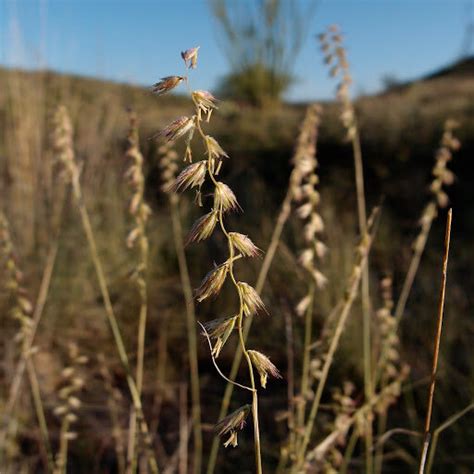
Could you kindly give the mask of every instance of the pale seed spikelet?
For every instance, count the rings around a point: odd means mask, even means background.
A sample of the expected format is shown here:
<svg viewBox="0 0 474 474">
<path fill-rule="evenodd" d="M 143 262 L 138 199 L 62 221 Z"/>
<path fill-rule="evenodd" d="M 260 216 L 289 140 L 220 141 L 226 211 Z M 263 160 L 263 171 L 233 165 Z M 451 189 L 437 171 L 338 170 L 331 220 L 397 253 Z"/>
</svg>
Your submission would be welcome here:
<svg viewBox="0 0 474 474">
<path fill-rule="evenodd" d="M 182 52 L 181 51 L 181 56 L 185 64 L 188 69 L 194 69 L 197 67 L 198 51 L 200 47 L 198 46 L 186 50 Z"/>
<path fill-rule="evenodd" d="M 378 322 L 379 336 L 380 340 L 379 342 L 380 350 L 376 368 L 376 372 L 375 383 L 380 385 L 380 392 L 389 384 L 398 380 L 403 380 L 408 373 L 409 369 L 408 365 L 400 363 L 400 341 L 397 332 L 397 323 L 392 311 L 394 306 L 392 286 L 392 277 L 388 275 L 383 278 L 380 283 L 380 287 L 383 303 L 382 307 L 377 310 L 376 317 Z M 390 405 L 394 403 L 398 397 L 399 396 L 383 397 L 376 405 L 375 409 L 378 414 L 386 414 Z"/>
<path fill-rule="evenodd" d="M 313 104 L 308 107 L 298 136 L 292 161 L 294 167 L 290 179 L 290 187 L 294 201 L 299 202 L 302 198 L 302 194 L 305 184 L 303 181 L 306 176 L 310 175 L 317 165 L 315 154 L 318 132 L 320 122 L 321 108 L 318 104 Z"/>
<path fill-rule="evenodd" d="M 126 157 L 132 162 L 126 173 L 132 193 L 129 210 L 134 220 L 134 226 L 127 237 L 126 242 L 129 248 L 133 247 L 139 239 L 141 251 L 146 255 L 148 248 L 148 240 L 145 232 L 146 228 L 146 224 L 151 213 L 150 207 L 145 203 L 144 199 L 145 177 L 144 179 L 143 164 L 144 160 L 139 148 L 137 120 L 135 113 L 130 112 L 130 127 L 128 137 L 128 147 L 126 153 Z"/>
<path fill-rule="evenodd" d="M 181 192 L 189 188 L 198 187 L 199 190 L 204 183 L 207 171 L 207 161 L 203 160 L 188 166 L 181 172 L 171 186 L 166 189 L 167 192 Z"/>
<path fill-rule="evenodd" d="M 329 27 L 326 33 L 320 37 L 321 48 L 324 54 L 324 62 L 328 65 L 333 65 L 330 69 L 330 76 L 335 78 L 340 76 L 340 81 L 337 86 L 337 98 L 341 105 L 341 111 L 340 118 L 342 123 L 346 130 L 348 140 L 352 139 L 357 134 L 357 126 L 355 116 L 354 109 L 350 95 L 350 86 L 352 82 L 349 66 L 345 49 L 342 44 L 342 37 L 339 31 L 331 31 Z"/>
<path fill-rule="evenodd" d="M 229 437 L 224 444 L 225 448 L 230 445 L 233 447 L 237 447 L 238 443 L 237 432 L 243 429 L 245 425 L 247 416 L 250 413 L 251 407 L 250 405 L 245 405 L 230 414 L 221 420 L 216 424 L 215 429 L 219 436 L 229 435 Z"/>
<path fill-rule="evenodd" d="M 262 252 L 252 241 L 248 236 L 237 232 L 229 232 L 229 237 L 232 244 L 237 251 L 245 257 L 251 257 L 251 258 L 260 256 Z"/>
<path fill-rule="evenodd" d="M 270 360 L 267 356 L 257 351 L 253 350 L 248 350 L 248 353 L 252 362 L 252 363 L 257 370 L 260 377 L 260 381 L 262 388 L 266 388 L 268 377 L 270 375 L 275 378 L 282 378 L 281 374 L 276 367 Z"/>
<path fill-rule="evenodd" d="M 177 159 L 178 161 L 178 153 L 173 149 L 171 144 L 165 143 L 158 147 L 157 152 L 159 165 L 161 173 L 161 180 L 162 184 L 161 189 L 165 192 L 170 192 L 174 193 L 173 189 L 176 181 L 176 175 L 178 168 Z"/>
<path fill-rule="evenodd" d="M 222 158 L 229 158 L 228 154 L 224 151 L 218 142 L 211 136 L 207 135 L 205 138 L 205 143 L 206 145 L 208 158 L 209 162 L 210 172 L 217 175 L 219 173 L 221 164 L 222 162 Z"/>
<path fill-rule="evenodd" d="M 454 120 L 448 119 L 444 125 L 444 129 L 439 148 L 435 153 L 435 163 L 432 170 L 433 179 L 430 186 L 430 190 L 431 198 L 423 211 L 419 221 L 420 231 L 413 244 L 414 255 L 421 255 L 424 251 L 426 243 L 432 224 L 438 213 L 438 208 L 445 208 L 449 202 L 448 194 L 442 188 L 448 186 L 454 182 L 454 174 L 447 167 L 448 162 L 452 160 L 453 156 L 453 152 L 457 151 L 461 145 L 458 139 L 454 135 L 454 131 L 458 124 Z M 409 271 L 405 280 L 404 286 L 395 311 L 395 316 L 398 321 L 401 318 L 408 295 L 411 288 L 412 281 L 412 275 L 417 271 L 417 267 L 413 266 Z"/>
<path fill-rule="evenodd" d="M 337 388 L 333 391 L 331 408 L 334 414 L 334 419 L 326 423 L 326 429 L 330 433 L 323 442 L 316 446 L 316 448 L 307 453 L 306 458 L 308 469 L 313 469 L 318 472 L 331 473 L 335 473 L 339 472 L 344 456 L 344 450 L 342 449 L 346 443 L 346 438 L 351 425 L 355 422 L 356 402 L 353 396 L 355 386 L 350 382 L 344 382 L 342 388 Z"/>
<path fill-rule="evenodd" d="M 218 213 L 214 210 L 201 217 L 195 222 L 188 235 L 185 241 L 185 247 L 194 242 L 199 242 L 208 238 L 213 232 L 218 221 Z"/>
<path fill-rule="evenodd" d="M 235 317 L 217 319 L 209 322 L 204 325 L 209 334 L 210 338 L 215 340 L 215 342 L 212 350 L 212 354 L 217 360 L 223 347 L 234 330 L 237 319 L 237 317 L 233 316 Z"/>
<path fill-rule="evenodd" d="M 66 107 L 62 106 L 58 106 L 53 117 L 53 129 L 51 137 L 52 144 L 55 154 L 55 159 L 62 165 L 64 178 L 67 182 L 78 183 L 80 176 L 80 171 L 74 159 L 73 138 L 73 127 Z"/>
<path fill-rule="evenodd" d="M 453 173 L 447 167 L 447 163 L 452 160 L 453 152 L 458 151 L 461 145 L 459 140 L 454 136 L 453 131 L 457 128 L 458 124 L 449 118 L 445 123 L 442 137 L 440 142 L 440 146 L 435 155 L 435 164 L 432 170 L 433 180 L 430 186 L 430 190 L 435 201 L 440 208 L 444 208 L 448 206 L 449 200 L 447 195 L 443 189 L 443 186 L 448 186 L 453 184 L 455 177 Z"/>
<path fill-rule="evenodd" d="M 178 86 L 185 78 L 181 76 L 166 76 L 152 86 L 152 92 L 158 95 L 162 95 L 168 92 Z"/>
<path fill-rule="evenodd" d="M 194 132 L 195 126 L 194 117 L 181 116 L 169 124 L 164 128 L 154 135 L 152 138 L 162 137 L 166 140 L 170 142 L 174 142 L 180 138 L 184 136 L 186 137 L 186 143 L 190 144 L 189 143 L 192 139 Z"/>
<path fill-rule="evenodd" d="M 257 314 L 261 312 L 267 312 L 264 304 L 262 300 L 254 288 L 245 282 L 238 282 L 237 284 L 239 293 L 241 297 L 242 303 L 242 311 L 245 316 L 251 316 Z"/>
<path fill-rule="evenodd" d="M 322 288 L 326 285 L 327 280 L 320 270 L 316 268 L 316 259 L 324 257 L 327 249 L 318 236 L 324 231 L 324 222 L 318 210 L 320 203 L 320 195 L 316 188 L 319 183 L 319 178 L 316 172 L 318 164 L 316 152 L 318 133 L 320 123 L 321 109 L 318 105 L 309 107 L 298 140 L 297 151 L 294 158 L 295 168 L 295 176 L 292 182 L 294 200 L 297 204 L 296 215 L 304 222 L 303 235 L 305 247 L 300 254 L 299 263 L 310 273 L 317 288 Z M 303 297 L 305 304 L 299 305 L 298 315 L 302 307 L 307 307 L 308 296 L 310 291 L 308 287 L 308 294 Z"/>
<path fill-rule="evenodd" d="M 139 147 L 139 138 L 137 118 L 135 113 L 130 111 L 129 119 L 130 123 L 128 135 L 128 147 L 125 155 L 131 161 L 130 176 L 134 178 L 129 180 L 132 196 L 129 211 L 133 219 L 133 226 L 126 240 L 128 248 L 136 247 L 135 266 L 132 276 L 139 297 L 140 305 L 138 312 L 137 345 L 137 353 L 136 374 L 138 390 L 141 395 L 145 352 L 146 329 L 148 314 L 147 305 L 148 295 L 147 280 L 149 245 L 146 228 L 151 209 L 145 201 L 145 179 L 143 167 L 144 159 Z M 135 440 L 136 436 L 135 423 L 131 421 L 130 438 Z M 132 420 L 136 420 L 136 413 L 132 411 Z"/>
<path fill-rule="evenodd" d="M 200 302 L 210 297 L 217 295 L 220 291 L 224 283 L 228 273 L 229 269 L 229 265 L 227 262 L 218 266 L 212 270 L 206 275 L 201 283 L 200 287 L 196 291 L 196 299 Z"/>
<path fill-rule="evenodd" d="M 75 343 L 70 343 L 68 349 L 69 366 L 62 370 L 62 386 L 58 391 L 58 395 L 60 402 L 53 411 L 56 416 L 61 420 L 60 439 L 59 451 L 56 456 L 55 463 L 55 472 L 61 473 L 65 471 L 67 463 L 68 451 L 68 442 L 77 438 L 77 433 L 71 431 L 72 425 L 78 421 L 77 411 L 81 408 L 82 404 L 78 396 L 84 385 L 84 381 L 80 373 L 80 367 L 88 363 L 88 358 L 80 354 L 78 347 Z"/>
<path fill-rule="evenodd" d="M 240 209 L 237 199 L 235 195 L 231 189 L 225 184 L 221 182 L 217 182 L 215 186 L 214 195 L 214 209 L 218 210 L 222 210 L 222 212 L 233 211 Z"/>
<path fill-rule="evenodd" d="M 32 350 L 28 344 L 28 340 L 33 324 L 31 317 L 33 310 L 33 305 L 28 298 L 26 289 L 23 286 L 23 274 L 18 266 L 7 217 L 0 211 L 0 262 L 4 267 L 2 271 L 4 275 L 5 285 L 5 289 L 13 295 L 13 305 L 11 311 L 11 315 L 19 324 L 18 332 L 15 337 L 15 341 L 21 344 L 21 351 L 25 357 L 29 354 L 27 352 Z"/>
<path fill-rule="evenodd" d="M 202 114 L 206 114 L 206 121 L 209 122 L 213 110 L 218 108 L 216 104 L 217 100 L 210 92 L 202 90 L 197 90 L 192 93 L 192 99 L 197 109 L 198 113 L 198 118 L 201 119 Z"/>
<path fill-rule="evenodd" d="M 307 294 L 300 300 L 296 306 L 295 310 L 297 315 L 301 317 L 305 314 L 308 308 L 312 301 L 311 295 Z"/>
</svg>

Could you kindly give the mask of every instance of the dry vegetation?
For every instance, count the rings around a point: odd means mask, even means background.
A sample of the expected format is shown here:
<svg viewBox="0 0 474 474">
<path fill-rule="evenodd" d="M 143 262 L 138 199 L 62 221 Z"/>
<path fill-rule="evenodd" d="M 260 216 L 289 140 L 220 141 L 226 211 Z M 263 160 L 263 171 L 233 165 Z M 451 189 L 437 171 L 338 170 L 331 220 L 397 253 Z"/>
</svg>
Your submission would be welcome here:
<svg viewBox="0 0 474 474">
<path fill-rule="evenodd" d="M 188 97 L 161 94 L 176 85 L 183 91 L 188 79 L 157 84 L 158 96 L 140 88 L 48 73 L 0 70 L 0 304 L 2 323 L 0 374 L 0 469 L 1 473 L 40 472 L 162 472 L 166 473 L 287 472 L 417 472 L 425 427 L 433 433 L 420 472 L 472 472 L 473 360 L 470 354 L 474 332 L 470 317 L 474 220 L 471 165 L 474 137 L 472 59 L 424 80 L 351 102 L 349 70 L 338 31 L 328 30 L 322 46 L 339 84 L 337 102 L 257 109 L 221 102 L 201 91 Z M 425 422 L 435 333 L 442 260 L 445 211 L 450 204 L 455 210 L 438 378 L 430 422 Z M 192 78 L 197 52 L 193 48 L 183 55 Z M 189 191 L 176 194 L 188 186 L 198 189 L 196 200 Z M 192 229 L 187 241 L 203 241 L 185 249 L 185 236 Z M 182 172 L 183 156 L 194 163 Z M 182 134 L 175 144 L 164 139 Z M 353 155 L 356 159 L 357 178 L 354 182 Z"/>
</svg>

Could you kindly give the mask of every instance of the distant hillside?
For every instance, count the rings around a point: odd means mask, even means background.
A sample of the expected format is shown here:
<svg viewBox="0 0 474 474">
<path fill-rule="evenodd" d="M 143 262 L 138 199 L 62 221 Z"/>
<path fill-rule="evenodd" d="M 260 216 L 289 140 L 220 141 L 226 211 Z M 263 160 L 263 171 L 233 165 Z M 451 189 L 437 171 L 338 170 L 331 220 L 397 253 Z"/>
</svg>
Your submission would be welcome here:
<svg viewBox="0 0 474 474">
<path fill-rule="evenodd" d="M 474 78 L 474 55 L 457 61 L 424 77 L 423 79 L 426 80 L 434 79 L 442 77 L 446 77 L 454 79 L 464 77 Z"/>
</svg>

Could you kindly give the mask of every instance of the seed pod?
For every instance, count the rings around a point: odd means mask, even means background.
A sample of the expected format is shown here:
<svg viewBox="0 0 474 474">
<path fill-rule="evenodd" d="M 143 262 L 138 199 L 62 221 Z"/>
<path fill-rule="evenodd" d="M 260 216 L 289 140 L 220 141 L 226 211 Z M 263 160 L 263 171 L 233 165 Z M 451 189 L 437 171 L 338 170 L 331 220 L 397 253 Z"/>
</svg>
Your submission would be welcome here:
<svg viewBox="0 0 474 474">
<path fill-rule="evenodd" d="M 231 189 L 225 184 L 221 182 L 218 182 L 215 187 L 214 198 L 214 210 L 222 210 L 224 212 L 231 210 L 236 210 L 240 209 L 237 199 L 235 195 Z"/>
<path fill-rule="evenodd" d="M 194 117 L 182 116 L 172 122 L 159 132 L 151 138 L 157 138 L 161 136 L 165 138 L 169 142 L 173 142 L 183 136 L 188 135 L 187 139 L 188 143 L 191 139 L 194 132 L 195 126 Z"/>
<path fill-rule="evenodd" d="M 218 220 L 218 215 L 216 211 L 211 211 L 211 212 L 201 217 L 195 222 L 188 235 L 185 242 L 185 247 L 191 243 L 195 242 L 199 242 L 208 238 L 212 233 Z"/>
<path fill-rule="evenodd" d="M 244 257 L 255 257 L 259 256 L 262 252 L 252 241 L 249 237 L 243 234 L 236 232 L 229 232 L 229 236 L 231 243 L 237 251 L 241 253 Z"/>
<path fill-rule="evenodd" d="M 243 314 L 246 316 L 251 316 L 260 312 L 267 312 L 264 304 L 260 297 L 254 288 L 248 284 L 244 282 L 238 282 L 237 284 L 238 288 L 241 298 Z"/>
<path fill-rule="evenodd" d="M 214 320 L 209 322 L 205 324 L 205 327 L 208 332 L 211 339 L 215 339 L 215 343 L 212 351 L 212 355 L 217 359 L 223 347 L 227 341 L 235 327 L 236 317 L 228 318 Z"/>
<path fill-rule="evenodd" d="M 276 378 L 282 378 L 281 374 L 276 367 L 270 360 L 267 356 L 257 351 L 249 350 L 248 353 L 253 365 L 257 370 L 260 376 L 260 382 L 262 387 L 266 388 L 267 379 L 269 374 Z"/>
<path fill-rule="evenodd" d="M 194 69 L 197 67 L 198 51 L 200 47 L 198 46 L 186 50 L 183 52 L 181 52 L 181 56 L 185 64 L 188 69 Z"/>
<path fill-rule="evenodd" d="M 179 76 L 168 76 L 163 78 L 158 82 L 154 84 L 152 88 L 152 92 L 158 95 L 162 95 L 167 92 L 173 89 L 183 81 L 185 77 Z"/>
<path fill-rule="evenodd" d="M 174 192 L 183 191 L 190 187 L 192 188 L 196 186 L 200 188 L 203 184 L 205 179 L 206 173 L 206 169 L 207 161 L 203 160 L 188 166 L 180 173 L 172 185 L 167 188 L 165 192 Z"/>
<path fill-rule="evenodd" d="M 201 283 L 200 287 L 196 291 L 196 299 L 200 302 L 212 296 L 217 295 L 220 291 L 225 281 L 229 268 L 229 267 L 227 262 L 218 266 L 212 270 L 206 275 Z"/>
<path fill-rule="evenodd" d="M 233 448 L 237 446 L 237 431 L 244 428 L 246 419 L 251 409 L 251 405 L 246 405 L 241 407 L 227 416 L 221 420 L 216 424 L 215 429 L 219 436 L 229 434 L 229 439 L 223 444 L 227 448 L 230 444 Z"/>
</svg>

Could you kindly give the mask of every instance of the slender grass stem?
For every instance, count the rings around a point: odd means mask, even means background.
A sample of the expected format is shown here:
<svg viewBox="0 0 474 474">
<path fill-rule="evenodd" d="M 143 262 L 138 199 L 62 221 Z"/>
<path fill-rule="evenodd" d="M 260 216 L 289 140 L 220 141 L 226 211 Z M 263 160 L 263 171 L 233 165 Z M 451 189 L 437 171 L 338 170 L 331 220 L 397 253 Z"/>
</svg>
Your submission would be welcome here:
<svg viewBox="0 0 474 474">
<path fill-rule="evenodd" d="M 434 343 L 434 350 L 430 385 L 428 397 L 426 417 L 424 431 L 424 441 L 420 461 L 419 470 L 419 474 L 423 474 L 425 471 L 426 455 L 427 457 L 431 436 L 431 422 L 434 396 L 436 384 L 436 378 L 438 363 L 442 330 L 446 289 L 447 271 L 449 253 L 452 218 L 452 208 L 448 212 L 446 227 L 444 246 L 444 254 L 442 268 L 442 275 L 440 292 L 438 306 L 437 328 Z"/>
<path fill-rule="evenodd" d="M 369 281 L 369 262 L 367 261 L 362 273 L 362 286 L 361 290 L 362 300 L 363 328 L 363 355 L 364 377 L 364 388 L 366 400 L 370 400 L 373 394 L 372 377 L 371 320 Z M 359 134 L 356 124 L 352 139 L 352 145 L 354 158 L 357 201 L 359 229 L 361 235 L 365 235 L 367 228 L 365 195 L 363 169 L 362 155 Z M 373 469 L 372 448 L 373 440 L 371 414 L 369 414 L 365 432 L 366 466 L 366 473 L 371 474 Z"/>
<path fill-rule="evenodd" d="M 383 463 L 384 447 L 382 443 L 378 443 L 375 449 L 374 464 L 374 470 L 375 474 L 382 474 Z M 385 433 L 387 426 L 387 413 L 386 412 L 379 414 L 377 422 L 377 433 L 379 438 Z M 382 384 L 382 390 L 385 385 L 386 384 Z"/>
<path fill-rule="evenodd" d="M 336 60 L 337 66 L 330 71 L 332 77 L 340 76 L 341 80 L 339 84 L 337 97 L 342 107 L 341 120 L 352 145 L 355 173 L 355 181 L 358 218 L 360 235 L 364 236 L 367 230 L 366 205 L 365 191 L 361 145 L 356 116 L 350 93 L 350 86 L 352 82 L 349 66 L 338 25 L 327 28 L 327 32 L 320 36 L 321 45 L 325 54 L 325 60 L 327 65 Z M 372 372 L 371 368 L 372 362 L 371 339 L 371 316 L 369 282 L 369 262 L 363 270 L 361 289 L 362 303 L 362 335 L 365 399 L 370 400 L 373 394 Z M 372 414 L 368 414 L 365 431 L 366 473 L 372 474 L 373 462 L 371 451 L 373 442 L 372 437 Z"/>
<path fill-rule="evenodd" d="M 148 462 L 151 472 L 155 474 L 159 472 L 157 463 L 151 447 L 152 446 L 147 424 L 144 418 L 140 394 L 135 381 L 132 375 L 131 369 L 123 340 L 112 305 L 104 272 L 97 248 L 94 235 L 87 210 L 83 201 L 82 194 L 79 182 L 79 176 L 73 177 L 73 191 L 78 206 L 81 219 L 88 243 L 91 256 L 97 277 L 104 304 L 106 314 L 121 363 L 126 375 L 127 384 L 131 395 L 134 408 L 137 413 L 138 423 L 142 432 L 147 449 Z"/>
<path fill-rule="evenodd" d="M 310 303 L 306 311 L 305 316 L 304 344 L 303 351 L 303 360 L 300 391 L 302 398 L 301 402 L 298 404 L 297 413 L 297 429 L 299 430 L 303 429 L 305 421 L 305 415 L 307 395 L 309 387 L 309 371 L 312 336 L 312 326 L 314 302 L 315 285 L 311 283 L 309 291 Z"/>
<path fill-rule="evenodd" d="M 343 462 L 340 469 L 339 474 L 346 474 L 356 446 L 358 440 L 360 436 L 359 430 L 355 427 L 352 432 L 346 447 L 344 455 Z"/>
<path fill-rule="evenodd" d="M 295 408 L 294 404 L 295 394 L 295 384 L 294 349 L 294 342 L 292 318 L 289 310 L 285 310 L 284 313 L 285 321 L 287 353 L 287 388 L 288 418 L 287 425 L 289 436 L 289 448 L 292 453 L 296 447 L 295 443 L 296 439 L 295 426 Z M 286 458 L 288 455 L 288 450 L 281 450 L 280 461 L 279 465 L 282 466 L 286 465 Z"/>
<path fill-rule="evenodd" d="M 455 423 L 461 418 L 470 412 L 474 410 L 474 402 L 451 416 L 434 431 L 431 441 L 428 458 L 426 470 L 427 474 L 430 474 L 432 469 L 434 458 L 439 437 L 443 431 L 447 429 Z"/>
<path fill-rule="evenodd" d="M 293 193 L 290 186 L 281 207 L 272 236 L 258 275 L 255 288 L 257 293 L 261 294 L 267 279 L 268 273 L 277 250 L 284 227 L 291 213 L 291 204 L 293 197 Z M 219 439 L 216 435 L 213 439 L 206 472 L 208 474 L 213 474 L 215 469 L 219 447 L 220 447 Z M 225 417 L 228 412 L 234 388 L 233 384 L 228 382 L 222 400 L 219 415 L 219 419 Z M 241 363 L 243 353 L 239 344 L 236 350 L 229 375 L 229 380 L 235 380 Z M 243 330 L 243 336 L 245 342 L 247 340 L 253 320 L 253 316 L 250 316 L 245 319 Z"/>
<path fill-rule="evenodd" d="M 327 352 L 321 372 L 318 385 L 305 428 L 301 444 L 298 450 L 296 458 L 291 472 L 295 473 L 302 468 L 316 417 L 318 413 L 323 392 L 334 357 L 336 351 L 354 301 L 357 296 L 363 270 L 367 263 L 367 259 L 373 238 L 370 234 L 365 234 L 364 241 L 364 248 L 360 256 L 360 260 L 357 266 L 360 267 L 360 271 L 356 272 L 352 278 L 346 294 L 346 300 L 343 307 Z M 378 214 L 378 208 L 373 212 Z"/>
<path fill-rule="evenodd" d="M 170 203 L 173 232 L 183 292 L 185 298 L 186 310 L 186 317 L 188 340 L 191 386 L 193 430 L 194 446 L 194 472 L 197 474 L 201 473 L 202 453 L 201 405 L 200 400 L 200 391 L 197 342 L 195 325 L 196 321 L 195 309 L 188 267 L 184 250 L 183 235 L 180 216 L 179 205 L 179 199 L 176 194 L 172 194 L 169 199 Z"/>
<path fill-rule="evenodd" d="M 422 230 L 420 234 L 418 243 L 410 263 L 409 268 L 404 281 L 400 295 L 398 299 L 394 315 L 398 325 L 405 311 L 406 304 L 412 288 L 415 277 L 417 273 L 422 256 L 424 252 L 432 224 L 433 220 L 431 219 L 428 223 Z"/>
<path fill-rule="evenodd" d="M 64 203 L 65 186 L 60 185 L 58 196 L 58 205 L 57 212 L 53 214 L 53 221 L 52 225 L 54 237 L 48 251 L 34 310 L 31 321 L 32 321 L 20 358 L 16 366 L 10 387 L 4 414 L 8 417 L 13 412 L 19 395 L 24 373 L 27 366 L 27 361 L 31 351 L 39 324 L 41 320 L 49 292 L 50 286 L 59 246 L 59 239 Z M 7 431 L 6 426 L 9 420 L 5 419 L 2 423 L 4 425 L 0 431 L 0 464 L 3 456 L 3 448 Z"/>
<path fill-rule="evenodd" d="M 26 363 L 29 381 L 32 394 L 33 401 L 41 435 L 41 441 L 46 457 L 46 465 L 47 472 L 52 473 L 54 469 L 54 464 L 50 441 L 48 428 L 41 396 L 40 388 L 34 364 L 32 359 L 28 356 Z"/>
<path fill-rule="evenodd" d="M 62 420 L 60 434 L 60 442 L 59 451 L 56 457 L 56 462 L 53 474 L 66 474 L 67 469 L 68 447 L 69 443 L 68 432 L 70 423 L 67 417 L 64 417 Z"/>
<path fill-rule="evenodd" d="M 147 283 L 149 246 L 146 231 L 146 223 L 148 215 L 143 209 L 147 207 L 144 201 L 145 182 L 143 170 L 143 157 L 139 148 L 139 138 L 136 113 L 130 112 L 130 128 L 128 136 L 129 147 L 127 151 L 127 157 L 130 158 L 133 164 L 139 171 L 140 178 L 133 187 L 133 195 L 132 199 L 138 199 L 138 204 L 135 211 L 131 212 L 134 218 L 134 230 L 138 232 L 138 264 L 136 270 L 136 280 L 140 302 L 137 337 L 136 383 L 139 396 L 141 397 L 143 388 L 144 366 L 144 362 L 148 305 L 148 298 Z M 128 453 L 129 465 L 127 470 L 131 474 L 135 473 L 137 469 L 139 441 L 137 431 L 137 415 L 133 406 L 130 414 L 129 433 L 129 446 Z"/>
</svg>

